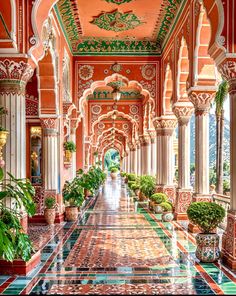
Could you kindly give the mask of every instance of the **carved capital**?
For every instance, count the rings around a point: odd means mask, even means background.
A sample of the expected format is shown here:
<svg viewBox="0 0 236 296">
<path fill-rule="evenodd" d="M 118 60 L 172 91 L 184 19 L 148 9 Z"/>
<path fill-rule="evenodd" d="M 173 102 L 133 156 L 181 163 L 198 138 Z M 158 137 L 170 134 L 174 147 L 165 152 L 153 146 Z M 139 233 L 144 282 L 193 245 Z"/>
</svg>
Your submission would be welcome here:
<svg viewBox="0 0 236 296">
<path fill-rule="evenodd" d="M 145 146 L 150 144 L 150 136 L 148 134 L 144 134 L 140 136 L 139 137 L 141 146 Z"/>
<path fill-rule="evenodd" d="M 11 93 L 24 94 L 25 92 L 25 87 L 29 79 L 32 77 L 34 70 L 29 64 L 23 61 L 17 62 L 6 59 L 4 60 L 0 60 L 0 92 L 3 93 Z"/>
<path fill-rule="evenodd" d="M 181 125 L 187 125 L 193 113 L 194 109 L 194 107 L 192 103 L 188 102 L 176 102 L 173 107 L 173 111 L 178 120 L 178 123 Z"/>
<path fill-rule="evenodd" d="M 190 100 L 193 104 L 195 108 L 195 115 L 203 115 L 208 113 L 212 102 L 214 100 L 215 92 L 216 91 L 210 91 L 202 92 L 204 91 L 199 92 L 197 91 L 193 91 L 189 94 L 189 98 Z"/>
<path fill-rule="evenodd" d="M 164 135 L 172 135 L 175 129 L 177 124 L 177 120 L 175 116 L 170 115 L 167 115 L 163 116 L 154 118 L 153 123 L 157 133 L 157 136 Z"/>
<path fill-rule="evenodd" d="M 236 93 L 236 60 L 227 60 L 218 66 L 218 69 L 224 79 L 228 81 L 229 85 L 229 93 L 231 94 Z"/>
<path fill-rule="evenodd" d="M 57 130 L 58 119 L 56 118 L 40 118 L 42 128 L 45 129 Z"/>
</svg>

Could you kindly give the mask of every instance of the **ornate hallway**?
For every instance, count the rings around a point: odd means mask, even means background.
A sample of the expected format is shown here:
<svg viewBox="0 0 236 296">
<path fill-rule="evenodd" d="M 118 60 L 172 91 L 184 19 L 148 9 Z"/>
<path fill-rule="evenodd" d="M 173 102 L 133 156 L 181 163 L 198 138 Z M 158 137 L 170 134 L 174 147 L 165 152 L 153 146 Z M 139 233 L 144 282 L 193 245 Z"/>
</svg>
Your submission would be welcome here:
<svg viewBox="0 0 236 296">
<path fill-rule="evenodd" d="M 236 294 L 236 277 L 218 264 L 210 264 L 196 263 L 195 254 L 195 240 L 193 235 L 186 232 L 178 222 L 162 223 L 157 215 L 136 204 L 129 195 L 126 185 L 119 179 L 113 181 L 109 177 L 97 198 L 88 199 L 78 222 L 57 224 L 53 226 L 36 225 L 30 226 L 30 235 L 36 249 L 42 248 L 42 264 L 27 277 L 0 276 L 0 293 L 5 294 L 58 294 L 168 294 Z"/>
</svg>

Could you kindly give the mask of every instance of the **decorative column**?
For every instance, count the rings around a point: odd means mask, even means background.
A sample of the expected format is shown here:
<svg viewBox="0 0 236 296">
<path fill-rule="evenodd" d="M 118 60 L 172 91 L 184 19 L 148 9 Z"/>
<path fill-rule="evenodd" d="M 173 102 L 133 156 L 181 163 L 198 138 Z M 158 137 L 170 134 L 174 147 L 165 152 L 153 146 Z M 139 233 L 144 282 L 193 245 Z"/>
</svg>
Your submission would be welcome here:
<svg viewBox="0 0 236 296">
<path fill-rule="evenodd" d="M 141 168 L 142 170 L 141 163 L 141 149 L 140 142 L 138 141 L 136 142 L 137 154 L 137 169 L 136 173 L 139 177 L 141 174 Z"/>
<path fill-rule="evenodd" d="M 202 91 L 199 86 L 197 90 L 189 89 L 189 96 L 190 100 L 193 104 L 195 109 L 195 186 L 194 193 L 192 199 L 193 202 L 202 201 L 212 201 L 212 197 L 209 192 L 209 112 L 211 103 L 214 99 L 215 93 L 215 87 L 207 87 L 205 85 Z M 187 229 L 191 232 L 199 232 L 197 227 L 190 222 Z M 204 89 L 208 89 L 208 90 L 204 91 Z"/>
<path fill-rule="evenodd" d="M 156 173 L 157 181 L 157 185 L 156 192 L 162 192 L 166 194 L 174 204 L 175 198 L 176 189 L 173 182 L 174 176 L 174 161 L 173 138 L 173 134 L 176 127 L 177 121 L 175 115 L 166 115 L 158 118 L 154 119 L 154 124 L 156 129 L 157 135 L 157 175 Z"/>
<path fill-rule="evenodd" d="M 151 173 L 151 145 L 150 136 L 147 134 L 143 134 L 145 135 L 140 136 L 141 150 L 141 165 L 142 167 L 141 171 L 141 175 L 150 175 Z"/>
<path fill-rule="evenodd" d="M 137 152 L 136 147 L 132 144 L 130 147 L 131 160 L 130 164 L 131 172 L 132 173 L 136 174 L 137 168 Z"/>
<path fill-rule="evenodd" d="M 229 85 L 230 105 L 230 182 L 230 209 L 227 214 L 227 227 L 223 235 L 222 240 L 222 246 L 223 262 L 231 268 L 231 269 L 236 270 L 236 59 L 226 61 L 218 68 L 224 78 L 228 81 Z"/>
<path fill-rule="evenodd" d="M 28 81 L 33 74 L 33 69 L 27 62 L 23 61 L 17 62 L 6 59 L 0 61 L 0 105 L 4 107 L 8 110 L 8 114 L 2 118 L 1 124 L 9 133 L 6 144 L 4 147 L 3 152 L 5 163 L 4 171 L 6 177 L 6 172 L 10 172 L 16 178 L 26 178 L 26 127 L 25 104 L 25 88 Z M 27 215 L 23 213 L 22 224 L 23 228 L 27 231 Z M 9 198 L 9 206 L 11 206 L 11 201 Z"/>
<path fill-rule="evenodd" d="M 130 167 L 130 162 L 131 154 L 129 149 L 128 148 L 127 155 L 127 173 L 130 173 L 131 172 Z"/>
<path fill-rule="evenodd" d="M 78 126 L 79 121 L 76 119 L 71 119 L 70 134 L 70 140 L 74 142 L 75 144 L 76 142 L 76 130 Z M 76 152 L 73 152 L 72 155 L 72 164 L 71 169 L 72 175 L 72 179 L 76 177 Z M 79 147 L 75 147 L 78 149 L 79 149 Z"/>
<path fill-rule="evenodd" d="M 176 116 L 178 120 L 178 187 L 176 191 L 175 212 L 175 220 L 187 220 L 188 218 L 186 213 L 187 209 L 191 202 L 192 198 L 192 189 L 190 185 L 190 126 L 189 122 L 192 115 L 194 109 L 192 103 L 184 101 L 180 101 L 173 105 L 173 111 Z"/>
<path fill-rule="evenodd" d="M 154 131 L 155 132 L 150 132 L 151 146 L 151 175 L 155 176 L 156 174 L 156 165 L 157 161 L 156 157 L 157 155 L 156 140 L 156 132 Z"/>
</svg>

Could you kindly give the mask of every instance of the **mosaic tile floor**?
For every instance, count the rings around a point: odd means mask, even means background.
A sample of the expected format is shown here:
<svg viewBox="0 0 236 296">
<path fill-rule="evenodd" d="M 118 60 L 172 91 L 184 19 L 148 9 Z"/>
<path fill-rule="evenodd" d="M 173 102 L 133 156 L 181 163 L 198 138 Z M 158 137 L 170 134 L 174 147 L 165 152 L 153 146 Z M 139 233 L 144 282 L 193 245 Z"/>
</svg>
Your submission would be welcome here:
<svg viewBox="0 0 236 296">
<path fill-rule="evenodd" d="M 10 295 L 15 294 L 79 294 L 112 295 L 117 294 L 126 295 L 168 294 L 187 295 L 195 294 L 206 295 L 221 294 L 236 295 L 236 275 L 228 270 L 219 263 L 213 264 L 203 264 L 198 262 L 194 255 L 196 246 L 194 236 L 186 232 L 183 224 L 175 222 L 169 223 L 162 223 L 159 216 L 151 213 L 141 205 L 138 205 L 128 193 L 126 186 L 119 179 L 115 181 L 108 180 L 98 197 L 88 200 L 77 223 L 65 223 L 51 227 L 43 225 L 30 225 L 30 235 L 36 249 L 42 248 L 42 261 L 39 267 L 26 277 L 6 276 L 0 276 L 0 294 Z"/>
</svg>

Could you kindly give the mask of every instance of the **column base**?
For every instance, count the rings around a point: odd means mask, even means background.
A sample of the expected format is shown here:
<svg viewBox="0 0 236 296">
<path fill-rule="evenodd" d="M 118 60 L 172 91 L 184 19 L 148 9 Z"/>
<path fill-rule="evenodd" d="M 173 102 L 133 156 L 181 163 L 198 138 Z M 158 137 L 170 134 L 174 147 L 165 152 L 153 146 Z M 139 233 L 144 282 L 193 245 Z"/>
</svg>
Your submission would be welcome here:
<svg viewBox="0 0 236 296">
<path fill-rule="evenodd" d="M 177 188 L 176 193 L 175 209 L 174 218 L 177 220 L 188 220 L 188 217 L 186 212 L 192 200 L 192 190 L 190 189 L 183 189 Z"/>
<path fill-rule="evenodd" d="M 168 196 L 169 200 L 173 203 L 173 205 L 175 204 L 176 192 L 176 187 L 173 185 L 157 185 L 155 192 L 158 193 L 164 193 Z"/>
<path fill-rule="evenodd" d="M 222 260 L 225 265 L 234 270 L 236 270 L 236 211 L 228 211 L 227 218 L 227 227 L 222 237 Z"/>
</svg>

